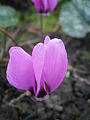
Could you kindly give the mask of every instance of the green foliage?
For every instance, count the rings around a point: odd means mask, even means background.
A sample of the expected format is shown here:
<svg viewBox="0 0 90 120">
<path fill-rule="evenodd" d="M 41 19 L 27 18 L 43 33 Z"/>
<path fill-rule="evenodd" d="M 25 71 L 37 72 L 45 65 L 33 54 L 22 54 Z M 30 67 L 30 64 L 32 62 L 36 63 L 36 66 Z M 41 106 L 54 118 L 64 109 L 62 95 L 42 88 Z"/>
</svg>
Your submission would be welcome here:
<svg viewBox="0 0 90 120">
<path fill-rule="evenodd" d="M 79 117 L 74 120 L 85 120 L 81 117 Z"/>
<path fill-rule="evenodd" d="M 0 5 L 0 26 L 1 28 L 5 28 L 9 27 L 16 26 L 18 22 L 18 20 L 15 16 L 16 12 L 14 8 L 8 6 L 4 6 Z"/>
<path fill-rule="evenodd" d="M 70 71 L 67 71 L 66 78 L 69 79 L 70 75 Z"/>
<path fill-rule="evenodd" d="M 63 32 L 64 32 L 72 37 L 81 38 L 85 37 L 88 32 L 90 32 L 90 23 L 88 22 L 90 18 L 90 0 L 72 0 L 72 1 L 64 3 L 61 8 L 60 13 L 60 19 L 59 17 L 60 24 L 62 28 Z"/>
<path fill-rule="evenodd" d="M 87 21 L 90 21 L 90 0 L 72 0 L 72 2 L 73 2 L 75 6 L 85 18 Z"/>
</svg>

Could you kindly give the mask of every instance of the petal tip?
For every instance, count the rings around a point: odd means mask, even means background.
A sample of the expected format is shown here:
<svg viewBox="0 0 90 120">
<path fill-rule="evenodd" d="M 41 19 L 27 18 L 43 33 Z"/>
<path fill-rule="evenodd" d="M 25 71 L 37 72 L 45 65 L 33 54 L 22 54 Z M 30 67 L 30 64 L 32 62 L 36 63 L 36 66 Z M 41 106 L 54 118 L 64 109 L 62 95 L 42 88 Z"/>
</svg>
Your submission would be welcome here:
<svg viewBox="0 0 90 120">
<path fill-rule="evenodd" d="M 11 47 L 9 50 L 9 55 L 15 50 L 19 48 L 20 47 Z"/>
<path fill-rule="evenodd" d="M 46 44 L 50 41 L 50 37 L 48 35 L 45 37 L 44 44 Z"/>
</svg>

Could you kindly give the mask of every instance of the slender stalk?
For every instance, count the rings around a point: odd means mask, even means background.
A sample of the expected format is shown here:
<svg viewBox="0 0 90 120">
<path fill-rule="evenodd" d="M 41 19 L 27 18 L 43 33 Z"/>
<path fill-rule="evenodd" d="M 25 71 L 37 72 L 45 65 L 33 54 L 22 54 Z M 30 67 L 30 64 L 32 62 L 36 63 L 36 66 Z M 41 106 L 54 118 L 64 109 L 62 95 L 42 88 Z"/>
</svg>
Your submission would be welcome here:
<svg viewBox="0 0 90 120">
<path fill-rule="evenodd" d="M 3 46 L 3 50 L 2 59 L 3 61 L 4 56 L 5 58 L 6 52 L 6 36 L 4 36 Z"/>
<path fill-rule="evenodd" d="M 2 55 L 0 61 L 0 63 L 1 65 L 6 54 L 6 37 L 3 33 L 2 36 L 3 34 L 2 38 L 3 36 L 3 42 Z"/>
<path fill-rule="evenodd" d="M 40 15 L 40 35 L 42 38 L 43 34 L 43 17 L 41 13 Z"/>
<path fill-rule="evenodd" d="M 6 36 L 11 39 L 14 44 L 17 45 L 16 41 L 15 40 L 11 34 L 4 29 L 0 28 L 0 32 L 4 33 L 5 35 Z"/>
</svg>

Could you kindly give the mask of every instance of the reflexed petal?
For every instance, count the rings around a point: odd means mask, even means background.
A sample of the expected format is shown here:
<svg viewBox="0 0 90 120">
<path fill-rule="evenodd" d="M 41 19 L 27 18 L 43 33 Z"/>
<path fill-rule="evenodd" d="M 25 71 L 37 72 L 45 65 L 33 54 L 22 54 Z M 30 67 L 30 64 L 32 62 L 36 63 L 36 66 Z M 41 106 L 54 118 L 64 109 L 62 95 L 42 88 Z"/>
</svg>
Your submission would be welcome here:
<svg viewBox="0 0 90 120">
<path fill-rule="evenodd" d="M 63 42 L 59 39 L 52 39 L 50 42 L 45 45 L 46 49 L 45 47 L 45 53 L 44 68 L 44 72 L 43 70 L 45 79 L 46 82 L 48 87 L 49 87 L 50 91 L 51 92 L 52 92 L 60 85 L 63 80 L 67 70 L 67 55 Z"/>
<path fill-rule="evenodd" d="M 31 1 L 34 3 L 34 0 Z"/>
<path fill-rule="evenodd" d="M 34 47 L 32 55 L 33 63 L 33 67 L 34 71 L 37 84 L 37 91 L 38 93 L 40 89 L 44 87 L 43 86 L 44 79 L 40 79 L 43 78 L 42 72 L 43 70 L 44 61 L 44 57 L 45 53 L 44 44 L 40 43 L 38 44 Z"/>
<path fill-rule="evenodd" d="M 34 73 L 33 69 L 32 60 L 31 56 L 26 53 L 22 48 L 18 47 L 12 47 L 9 52 L 10 56 L 10 58 L 7 69 L 7 78 L 10 84 L 16 88 L 24 90 L 29 90 L 33 88 L 34 88 L 35 84 L 35 80 Z"/>
<path fill-rule="evenodd" d="M 44 42 L 44 44 L 48 44 L 46 43 L 50 42 L 50 37 L 48 36 L 46 36 Z"/>
<path fill-rule="evenodd" d="M 44 12 L 45 12 L 49 11 L 49 7 L 48 0 L 42 0 L 44 8 L 43 7 Z"/>
<path fill-rule="evenodd" d="M 33 2 L 38 13 L 39 11 L 40 13 L 41 5 L 40 0 L 33 0 Z"/>
<path fill-rule="evenodd" d="M 55 8 L 58 2 L 58 0 L 49 0 L 48 3 L 49 3 L 50 11 L 53 11 Z"/>
</svg>

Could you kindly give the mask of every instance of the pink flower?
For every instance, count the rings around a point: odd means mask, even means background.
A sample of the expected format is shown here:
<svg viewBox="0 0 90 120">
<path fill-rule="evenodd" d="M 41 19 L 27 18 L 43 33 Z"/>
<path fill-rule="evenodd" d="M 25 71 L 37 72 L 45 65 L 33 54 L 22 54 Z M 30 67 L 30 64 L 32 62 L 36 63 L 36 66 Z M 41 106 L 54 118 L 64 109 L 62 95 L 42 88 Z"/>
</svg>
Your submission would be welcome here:
<svg viewBox="0 0 90 120">
<path fill-rule="evenodd" d="M 31 56 L 22 49 L 23 48 L 17 47 L 13 47 L 9 50 L 10 58 L 7 69 L 7 79 L 9 83 L 13 86 L 18 89 L 24 90 L 28 90 L 32 92 L 35 96 L 35 97 L 40 98 L 45 98 L 43 97 L 51 93 L 56 90 L 62 82 L 65 76 L 67 69 L 68 60 L 67 59 L 67 55 L 64 44 L 63 44 L 62 40 L 55 38 L 51 40 L 50 40 L 49 36 L 46 36 L 44 43 L 38 43 L 34 48 Z"/>
<path fill-rule="evenodd" d="M 37 11 L 37 12 L 45 14 L 53 11 L 55 8 L 58 2 L 58 0 L 32 0 L 34 4 Z"/>
</svg>

